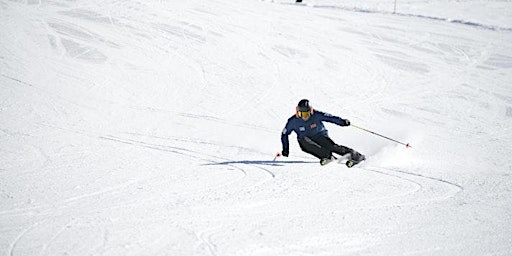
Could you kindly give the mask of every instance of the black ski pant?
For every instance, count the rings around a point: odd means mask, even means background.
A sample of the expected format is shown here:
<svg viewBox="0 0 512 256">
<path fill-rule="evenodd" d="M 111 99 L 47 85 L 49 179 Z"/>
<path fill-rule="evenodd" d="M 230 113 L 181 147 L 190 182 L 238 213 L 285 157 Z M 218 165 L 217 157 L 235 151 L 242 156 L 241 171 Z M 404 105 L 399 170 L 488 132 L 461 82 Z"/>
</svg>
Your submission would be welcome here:
<svg viewBox="0 0 512 256">
<path fill-rule="evenodd" d="M 331 158 L 333 152 L 334 153 L 341 155 L 351 154 L 352 159 L 360 157 L 360 154 L 354 150 L 350 148 L 337 144 L 331 139 L 327 135 L 321 134 L 311 137 L 304 137 L 298 141 L 301 148 L 304 152 L 311 154 L 320 159 L 327 158 Z"/>
</svg>

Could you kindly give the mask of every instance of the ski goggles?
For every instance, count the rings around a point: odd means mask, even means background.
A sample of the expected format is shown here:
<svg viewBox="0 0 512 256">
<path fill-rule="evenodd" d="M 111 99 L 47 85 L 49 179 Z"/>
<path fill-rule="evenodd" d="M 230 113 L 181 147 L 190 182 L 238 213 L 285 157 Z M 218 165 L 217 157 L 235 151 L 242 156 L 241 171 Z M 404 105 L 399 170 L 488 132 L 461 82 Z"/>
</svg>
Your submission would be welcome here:
<svg viewBox="0 0 512 256">
<path fill-rule="evenodd" d="M 298 110 L 297 113 L 298 116 L 302 118 L 309 118 L 311 116 L 311 112 L 310 110 L 306 111 L 302 111 Z"/>
</svg>

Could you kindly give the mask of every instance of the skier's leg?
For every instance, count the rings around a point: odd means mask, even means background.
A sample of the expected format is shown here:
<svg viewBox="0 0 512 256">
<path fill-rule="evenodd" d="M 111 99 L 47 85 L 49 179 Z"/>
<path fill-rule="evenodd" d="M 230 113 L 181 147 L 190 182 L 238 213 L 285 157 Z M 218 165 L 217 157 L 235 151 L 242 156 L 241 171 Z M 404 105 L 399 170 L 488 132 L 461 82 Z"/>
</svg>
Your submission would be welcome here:
<svg viewBox="0 0 512 256">
<path fill-rule="evenodd" d="M 342 146 L 337 145 L 331 138 L 326 135 L 321 134 L 323 135 L 318 135 L 314 137 L 313 138 L 314 142 L 315 142 L 321 146 L 331 151 L 332 152 L 342 155 L 346 154 L 351 153 L 350 149 Z"/>
<path fill-rule="evenodd" d="M 364 158 L 364 156 L 358 152 L 348 147 L 341 145 L 336 144 L 331 138 L 325 135 L 320 135 L 322 136 L 317 136 L 313 139 L 320 145 L 328 149 L 332 152 L 336 153 L 343 156 L 343 155 L 350 154 L 350 158 L 353 160 L 358 161 L 362 161 Z"/>
<path fill-rule="evenodd" d="M 307 137 L 303 138 L 304 139 L 299 140 L 299 144 L 302 150 L 307 153 L 311 154 L 320 159 L 330 159 L 332 156 L 331 151 L 328 149 L 323 147 L 314 141 Z"/>
</svg>

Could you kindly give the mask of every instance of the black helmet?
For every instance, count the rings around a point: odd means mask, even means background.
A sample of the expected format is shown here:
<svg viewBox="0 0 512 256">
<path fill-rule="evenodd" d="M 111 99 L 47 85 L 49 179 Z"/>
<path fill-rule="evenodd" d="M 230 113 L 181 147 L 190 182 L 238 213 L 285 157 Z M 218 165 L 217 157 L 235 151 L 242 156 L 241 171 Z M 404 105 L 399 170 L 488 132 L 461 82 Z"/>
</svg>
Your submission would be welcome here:
<svg viewBox="0 0 512 256">
<path fill-rule="evenodd" d="M 300 100 L 297 106 L 297 110 L 301 112 L 306 112 L 311 111 L 311 107 L 309 103 L 309 100 L 305 99 L 301 99 L 303 100 Z"/>
<path fill-rule="evenodd" d="M 305 99 L 302 99 L 298 104 L 296 108 L 296 116 L 305 120 L 309 119 L 309 117 L 313 114 L 313 110 L 309 103 L 309 100 Z"/>
</svg>

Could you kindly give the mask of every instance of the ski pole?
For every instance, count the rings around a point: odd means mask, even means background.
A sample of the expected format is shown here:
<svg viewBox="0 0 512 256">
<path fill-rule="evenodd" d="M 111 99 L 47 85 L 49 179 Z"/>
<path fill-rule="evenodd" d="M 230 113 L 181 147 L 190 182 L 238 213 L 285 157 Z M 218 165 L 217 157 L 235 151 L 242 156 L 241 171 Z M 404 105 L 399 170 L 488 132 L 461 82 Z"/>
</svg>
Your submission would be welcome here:
<svg viewBox="0 0 512 256">
<path fill-rule="evenodd" d="M 278 152 L 278 154 L 277 152 L 273 160 L 274 161 L 276 161 L 277 158 L 281 156 L 281 153 Z"/>
<path fill-rule="evenodd" d="M 407 148 L 411 147 L 409 143 L 404 143 L 393 139 L 382 135 L 366 129 L 355 125 L 351 124 L 351 126 L 373 134 L 381 137 L 392 141 L 406 146 L 406 148 Z"/>
</svg>

